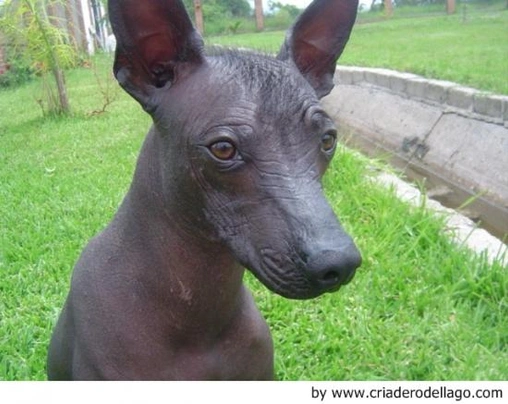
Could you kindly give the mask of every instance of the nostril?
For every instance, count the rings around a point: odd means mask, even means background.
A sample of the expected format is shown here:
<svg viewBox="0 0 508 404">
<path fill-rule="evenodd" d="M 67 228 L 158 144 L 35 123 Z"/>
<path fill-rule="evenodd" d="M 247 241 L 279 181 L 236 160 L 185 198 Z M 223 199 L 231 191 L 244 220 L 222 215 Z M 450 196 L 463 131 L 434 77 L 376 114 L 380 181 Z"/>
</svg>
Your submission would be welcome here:
<svg viewBox="0 0 508 404">
<path fill-rule="evenodd" d="M 339 273 L 333 270 L 329 270 L 331 271 L 326 272 L 322 278 L 324 281 L 337 282 L 338 282 L 340 278 Z"/>
<path fill-rule="evenodd" d="M 329 290 L 335 290 L 342 285 L 348 284 L 354 276 L 356 268 L 361 264 L 361 256 L 355 247 L 350 249 L 332 250 L 322 250 L 308 256 L 306 271 L 310 281 L 318 288 L 324 291 Z"/>
</svg>

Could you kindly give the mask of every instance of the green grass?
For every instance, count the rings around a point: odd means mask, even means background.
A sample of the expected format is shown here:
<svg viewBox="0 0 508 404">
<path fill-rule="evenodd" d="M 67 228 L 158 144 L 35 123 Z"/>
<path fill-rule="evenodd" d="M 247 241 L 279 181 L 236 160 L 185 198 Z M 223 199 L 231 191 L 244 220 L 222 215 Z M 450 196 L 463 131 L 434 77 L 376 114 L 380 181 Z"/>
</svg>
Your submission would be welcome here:
<svg viewBox="0 0 508 404">
<path fill-rule="evenodd" d="M 361 18 L 354 29 L 345 52 L 340 60 L 340 64 L 370 67 L 379 67 L 414 73 L 430 78 L 449 80 L 480 89 L 508 95 L 508 9 L 502 9 L 503 4 L 497 2 L 494 8 L 481 9 L 470 7 L 465 22 L 459 6 L 457 14 L 449 16 L 443 13 L 439 14 L 433 13 L 421 18 L 395 18 L 372 23 Z M 248 47 L 270 52 L 277 52 L 284 37 L 284 32 L 268 32 L 261 34 L 245 34 L 208 38 L 208 43 Z"/>
<path fill-rule="evenodd" d="M 282 380 L 449 380 L 472 379 L 505 380 L 508 375 L 508 269 L 498 263 L 488 264 L 485 258 L 453 245 L 442 233 L 442 221 L 430 216 L 423 207 L 411 208 L 370 181 L 372 163 L 353 152 L 340 148 L 325 179 L 327 193 L 344 225 L 356 239 L 365 261 L 352 283 L 338 293 L 309 301 L 288 301 L 269 292 L 249 275 L 247 281 L 271 327 L 276 348 L 276 374 Z M 110 220 L 129 184 L 138 150 L 149 125 L 149 118 L 134 101 L 121 92 L 105 114 L 89 114 L 103 105 L 92 70 L 78 69 L 68 75 L 69 93 L 75 114 L 69 118 L 43 119 L 34 99 L 38 90 L 38 82 L 0 92 L 0 267 L 0 380 L 37 380 L 45 378 L 45 355 L 51 331 L 67 292 L 71 270 L 84 244 Z M 112 61 L 99 57 L 102 82 L 107 80 L 106 68 Z"/>
<path fill-rule="evenodd" d="M 0 274 L 0 379 L 40 379 L 44 377 L 44 362 L 50 328 L 61 306 L 63 294 L 68 286 L 70 269 L 84 243 L 105 224 L 113 214 L 129 183 L 136 155 L 149 121 L 130 99 L 118 91 L 119 97 L 106 114 L 88 117 L 89 112 L 102 107 L 102 98 L 96 94 L 96 84 L 92 71 L 77 70 L 68 75 L 69 95 L 76 114 L 72 117 L 59 119 L 43 119 L 34 98 L 38 91 L 37 82 L 11 91 L 0 91 L 0 138 L 3 145 L 0 151 Z"/>
</svg>

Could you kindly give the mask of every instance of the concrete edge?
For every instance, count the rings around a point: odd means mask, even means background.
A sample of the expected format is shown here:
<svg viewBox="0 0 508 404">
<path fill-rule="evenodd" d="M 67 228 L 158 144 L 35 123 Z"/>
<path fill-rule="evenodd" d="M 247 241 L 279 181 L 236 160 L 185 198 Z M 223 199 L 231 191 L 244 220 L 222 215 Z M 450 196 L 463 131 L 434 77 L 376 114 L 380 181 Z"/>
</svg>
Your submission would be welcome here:
<svg viewBox="0 0 508 404">
<path fill-rule="evenodd" d="M 426 207 L 436 214 L 444 216 L 446 225 L 443 231 L 447 235 L 458 245 L 463 245 L 477 254 L 484 254 L 490 264 L 497 260 L 501 265 L 508 265 L 508 246 L 485 230 L 479 228 L 473 221 L 451 209 L 445 207 L 438 202 L 428 198 L 419 191 L 419 189 L 405 182 L 395 175 L 384 172 L 373 177 L 375 182 L 386 188 L 393 188 L 395 193 L 398 198 L 414 206 L 420 206 L 424 200 Z"/>
<path fill-rule="evenodd" d="M 425 200 L 425 205 L 439 214 L 444 214 L 446 219 L 446 233 L 456 242 L 486 256 L 490 262 L 498 260 L 504 265 L 508 265 L 508 245 L 478 226 L 475 221 L 497 225 L 492 227 L 502 234 L 507 225 L 508 215 L 503 216 L 508 208 L 508 96 L 488 93 L 447 81 L 431 80 L 413 74 L 396 72 L 391 70 L 354 67 L 338 67 L 335 75 L 336 87 L 323 101 L 323 105 L 333 119 L 339 123 L 347 143 L 375 155 L 379 152 L 407 168 L 411 168 L 430 180 L 431 189 L 425 196 L 417 189 L 397 177 L 384 174 L 374 180 L 387 187 L 395 187 L 395 192 L 402 200 L 419 205 Z M 472 220 L 432 199 L 431 193 L 437 192 L 439 187 L 440 193 L 444 189 L 447 195 L 440 199 L 449 201 L 454 198 L 458 207 L 469 199 L 473 200 L 466 210 L 487 207 L 495 209 L 477 215 L 474 211 L 468 212 Z M 439 185 L 441 180 L 454 188 Z M 437 182 L 427 175 L 436 177 Z"/>
<path fill-rule="evenodd" d="M 495 209 L 502 213 L 497 222 L 486 221 L 486 215 L 478 219 L 490 223 L 496 223 L 495 228 L 502 232 L 508 227 L 508 124 L 504 119 L 508 109 L 508 96 L 489 94 L 454 83 L 427 79 L 412 74 L 395 72 L 390 70 L 353 67 L 339 67 L 337 71 L 335 89 L 321 102 L 332 118 L 336 120 L 341 128 L 348 129 L 354 134 L 348 141 L 360 148 L 366 147 L 368 153 L 381 151 L 383 155 L 400 160 L 403 166 L 422 172 L 433 173 L 460 191 L 462 195 L 478 197 L 491 206 L 487 217 L 495 216 Z M 459 192 L 451 197 L 457 200 Z"/>
<path fill-rule="evenodd" d="M 337 66 L 335 77 L 336 84 L 369 85 L 380 87 L 405 97 L 430 104 L 444 106 L 461 111 L 467 115 L 473 114 L 476 118 L 508 127 L 508 96 L 495 94 L 479 90 L 448 81 L 428 79 L 414 74 L 399 72 L 387 69 L 346 66 Z"/>
</svg>

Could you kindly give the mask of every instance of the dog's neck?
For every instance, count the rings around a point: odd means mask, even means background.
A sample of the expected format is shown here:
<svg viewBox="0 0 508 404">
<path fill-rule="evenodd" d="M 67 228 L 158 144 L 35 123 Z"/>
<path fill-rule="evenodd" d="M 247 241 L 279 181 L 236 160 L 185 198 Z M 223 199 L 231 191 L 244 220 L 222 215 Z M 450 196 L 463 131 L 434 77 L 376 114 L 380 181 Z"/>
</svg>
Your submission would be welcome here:
<svg viewBox="0 0 508 404">
<path fill-rule="evenodd" d="M 159 191 L 163 188 L 160 183 L 162 177 L 160 161 L 149 157 L 158 154 L 154 151 L 160 148 L 160 137 L 152 130 L 145 141 L 139 159 L 131 187 L 117 215 L 117 220 L 124 228 L 122 234 L 132 238 L 132 247 L 140 255 L 139 259 L 144 265 L 133 265 L 127 270 L 146 291 L 146 296 L 157 301 L 155 306 L 161 310 L 160 316 L 167 312 L 168 326 L 180 331 L 188 340 L 194 335 L 201 338 L 207 333 L 217 333 L 233 318 L 241 302 L 243 291 L 242 281 L 244 269 L 234 258 L 228 248 L 204 233 L 188 231 L 185 218 L 173 214 L 167 205 L 167 198 Z M 178 193 L 173 196 L 178 199 Z"/>
</svg>

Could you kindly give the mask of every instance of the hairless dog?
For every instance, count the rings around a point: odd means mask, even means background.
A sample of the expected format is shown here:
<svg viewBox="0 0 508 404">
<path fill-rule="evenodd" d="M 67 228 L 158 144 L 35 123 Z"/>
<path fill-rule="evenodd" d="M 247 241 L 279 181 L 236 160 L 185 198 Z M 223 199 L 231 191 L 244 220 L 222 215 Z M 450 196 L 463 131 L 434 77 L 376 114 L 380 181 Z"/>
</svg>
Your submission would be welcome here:
<svg viewBox="0 0 508 404">
<path fill-rule="evenodd" d="M 114 70 L 118 82 L 150 115 L 154 121 L 142 147 L 131 186 L 111 223 L 86 246 L 75 267 L 67 299 L 52 337 L 48 358 L 49 379 L 110 380 L 136 380 L 273 379 L 273 349 L 270 331 L 242 280 L 246 267 L 270 290 L 290 299 L 310 299 L 349 283 L 362 259 L 350 236 L 346 234 L 324 196 L 320 182 L 336 148 L 336 128 L 318 101 L 332 90 L 336 62 L 345 47 L 356 17 L 358 0 L 314 0 L 293 25 L 276 57 L 245 51 L 217 48 L 205 51 L 201 40 L 180 0 L 109 0 L 109 15 L 117 41 Z"/>
</svg>

